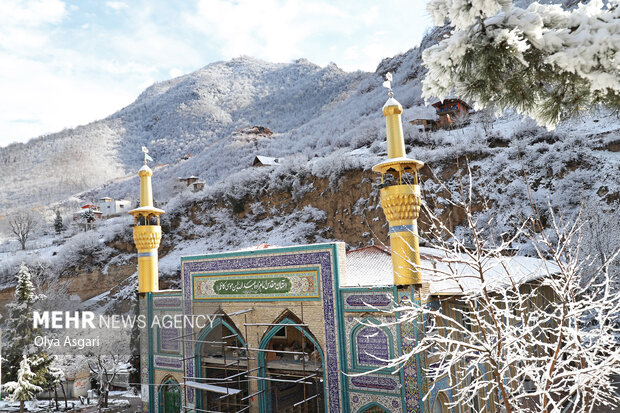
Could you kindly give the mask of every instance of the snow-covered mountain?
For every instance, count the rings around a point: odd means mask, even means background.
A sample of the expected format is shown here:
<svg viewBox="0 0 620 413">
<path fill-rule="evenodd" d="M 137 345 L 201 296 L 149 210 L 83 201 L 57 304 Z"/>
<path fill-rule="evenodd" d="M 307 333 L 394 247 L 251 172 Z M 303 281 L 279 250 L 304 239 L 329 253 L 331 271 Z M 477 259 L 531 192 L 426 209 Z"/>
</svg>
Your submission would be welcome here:
<svg viewBox="0 0 620 413">
<path fill-rule="evenodd" d="M 253 125 L 264 125 L 278 134 L 288 133 L 316 118 L 332 104 L 345 98 L 365 75 L 361 73 L 345 73 L 334 65 L 322 68 L 303 59 L 289 64 L 275 64 L 245 57 L 226 62 L 213 63 L 193 73 L 153 85 L 143 92 L 134 103 L 103 120 L 33 140 L 25 144 L 16 144 L 0 149 L 0 162 L 3 172 L 3 183 L 0 189 L 0 209 L 39 203 L 49 204 L 133 171 L 141 158 L 140 146 L 147 146 L 158 163 L 174 163 L 188 153 L 197 154 L 208 148 L 217 148 L 227 144 L 233 130 Z"/>
<path fill-rule="evenodd" d="M 322 68 L 305 60 L 278 65 L 246 57 L 212 64 L 193 73 L 151 86 L 126 108 L 98 122 L 0 149 L 3 183 L 0 187 L 0 209 L 3 214 L 15 207 L 36 207 L 48 214 L 58 204 L 65 215 L 72 213 L 70 199 L 88 201 L 104 197 L 137 199 L 137 170 L 142 163 L 141 146 L 147 146 L 156 163 L 153 184 L 156 201 L 165 207 L 165 233 L 160 269 L 163 275 L 175 275 L 180 255 L 247 247 L 264 242 L 283 245 L 322 240 L 343 239 L 353 246 L 385 241 L 385 222 L 378 207 L 376 177 L 369 169 L 385 158 L 385 122 L 380 110 L 388 96 L 382 85 L 384 73 L 392 71 L 394 95 L 404 107 L 403 126 L 409 156 L 427 163 L 421 173 L 424 198 L 446 220 L 458 228 L 463 217 L 442 200 L 459 189 L 460 177 L 470 167 L 473 172 L 476 198 L 481 216 L 493 217 L 496 233 L 509 232 L 535 207 L 545 210 L 548 205 L 566 216 L 574 216 L 583 202 L 617 222 L 620 197 L 620 122 L 616 114 L 596 111 L 564 123 L 552 132 L 536 126 L 532 121 L 509 114 L 497 119 L 485 111 L 472 114 L 470 122 L 459 129 L 421 132 L 407 122 L 428 112 L 421 97 L 421 51 L 445 33 L 445 29 L 432 30 L 419 47 L 380 62 L 375 73 L 347 73 L 332 64 Z M 129 225 L 120 218 L 104 221 L 96 235 L 81 235 L 45 252 L 59 274 L 79 272 L 121 281 L 135 271 Z M 193 193 L 179 185 L 178 178 L 193 175 L 207 182 L 203 190 Z M 278 167 L 252 168 L 252 160 L 258 154 L 282 159 Z M 12 252 L 0 267 L 0 276 L 9 276 L 22 257 Z M 85 254 L 90 257 L 85 268 L 72 268 Z M 268 128 L 272 133 L 253 133 L 252 126 Z"/>
</svg>

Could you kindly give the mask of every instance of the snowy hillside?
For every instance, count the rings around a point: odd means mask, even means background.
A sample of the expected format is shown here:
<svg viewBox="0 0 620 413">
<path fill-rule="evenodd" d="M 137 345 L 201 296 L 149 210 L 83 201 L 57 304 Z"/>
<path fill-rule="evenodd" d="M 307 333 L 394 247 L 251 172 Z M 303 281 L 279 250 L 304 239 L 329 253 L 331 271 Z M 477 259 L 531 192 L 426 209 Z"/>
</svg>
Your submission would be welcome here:
<svg viewBox="0 0 620 413">
<path fill-rule="evenodd" d="M 0 208 L 5 209 L 18 205 L 49 204 L 133 171 L 141 158 L 140 146 L 147 145 L 158 163 L 175 163 L 189 153 L 195 155 L 208 148 L 218 148 L 226 144 L 233 130 L 255 125 L 266 126 L 277 134 L 286 133 L 316 118 L 332 104 L 345 98 L 363 77 L 362 73 L 345 73 L 334 65 L 322 68 L 302 59 L 290 64 L 274 64 L 250 58 L 239 58 L 231 61 L 214 63 L 193 73 L 153 85 L 142 93 L 134 103 L 104 120 L 36 139 L 26 144 L 16 144 L 0 149 L 0 163 L 3 173 L 3 183 L 0 189 Z"/>
<path fill-rule="evenodd" d="M 0 150 L 3 180 L 0 190 L 0 207 L 4 214 L 9 208 L 38 205 L 48 216 L 56 202 L 63 207 L 66 220 L 79 201 L 92 201 L 104 196 L 136 200 L 138 191 L 137 170 L 141 164 L 140 146 L 148 146 L 155 161 L 153 184 L 155 201 L 166 210 L 160 268 L 163 278 L 175 279 L 181 255 L 245 248 L 263 242 L 282 245 L 329 240 L 344 240 L 351 246 L 385 242 L 387 231 L 379 205 L 377 178 L 369 169 L 386 157 L 384 118 L 380 111 L 388 95 L 381 85 L 385 72 L 392 71 L 395 96 L 404 107 L 403 124 L 408 156 L 424 161 L 427 165 L 421 172 L 424 199 L 452 226 L 462 225 L 462 217 L 445 203 L 446 189 L 457 190 L 468 161 L 473 170 L 477 208 L 482 216 L 494 216 L 497 233 L 510 232 L 535 207 L 546 209 L 547 205 L 566 216 L 575 216 L 582 201 L 617 222 L 620 197 L 620 121 L 615 113 L 597 112 L 561 124 L 554 132 L 538 127 L 531 121 L 509 113 L 497 120 L 487 112 L 473 113 L 469 122 L 461 128 L 422 133 L 407 122 L 429 111 L 421 97 L 421 51 L 446 33 L 446 29 L 435 29 L 424 39 L 420 47 L 380 62 L 375 73 L 345 73 L 333 64 L 322 68 L 302 59 L 289 64 L 274 64 L 246 57 L 213 64 L 184 76 L 156 84 L 144 91 L 134 103 L 103 120 Z M 87 274 L 98 280 L 106 277 L 131 282 L 135 259 L 128 219 L 104 220 L 96 231 L 47 242 L 29 241 L 37 256 L 59 274 Z M 15 244 L 1 246 L 0 284 L 11 285 L 10 275 L 22 259 L 33 261 L 32 252 L 19 253 Z M 280 166 L 259 168 L 250 166 L 256 154 L 281 158 Z M 194 175 L 207 182 L 203 190 L 193 193 L 177 179 Z M 265 127 L 274 133 L 254 134 L 248 127 Z"/>
</svg>

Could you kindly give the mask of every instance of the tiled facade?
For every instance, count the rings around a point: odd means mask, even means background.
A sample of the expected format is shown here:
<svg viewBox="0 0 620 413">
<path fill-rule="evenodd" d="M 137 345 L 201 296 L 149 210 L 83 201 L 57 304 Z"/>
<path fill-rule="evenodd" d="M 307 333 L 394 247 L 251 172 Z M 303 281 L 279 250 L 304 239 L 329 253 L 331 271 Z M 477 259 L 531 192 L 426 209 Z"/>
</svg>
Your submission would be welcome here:
<svg viewBox="0 0 620 413">
<path fill-rule="evenodd" d="M 182 258 L 183 289 L 179 291 L 164 291 L 144 294 L 139 309 L 152 320 L 168 315 L 181 314 L 188 317 L 217 313 L 232 314 L 227 320 L 235 326 L 247 348 L 260 348 L 272 326 L 254 324 L 271 324 L 285 313 L 294 315 L 306 325 L 322 356 L 324 385 L 324 412 L 362 412 L 372 407 L 391 412 L 425 412 L 421 402 L 424 389 L 419 359 L 410 360 L 399 372 L 389 367 L 370 373 L 368 371 L 387 366 L 387 362 L 409 350 L 414 342 L 402 338 L 415 338 L 418 329 L 413 325 L 374 326 L 384 323 L 393 323 L 396 315 L 387 313 L 397 301 L 419 299 L 413 287 L 397 289 L 393 286 L 366 288 L 340 288 L 339 278 L 345 276 L 346 256 L 343 243 L 335 243 L 237 252 Z M 177 382 L 182 388 L 184 382 L 197 376 L 196 356 L 202 329 L 197 326 L 190 328 L 157 328 L 142 331 L 141 349 L 143 392 L 143 411 L 159 412 L 161 383 Z M 197 408 L 197 390 L 187 387 L 182 392 L 182 406 Z M 265 401 L 259 395 L 250 404 L 250 412 L 265 412 Z M 249 393 L 260 392 L 259 379 L 249 382 Z M 259 357 L 247 363 L 247 369 L 260 368 Z M 249 285 L 253 288 L 252 294 L 241 290 Z M 174 337 L 192 337 L 174 341 Z M 254 310 L 237 314 L 250 308 Z"/>
</svg>

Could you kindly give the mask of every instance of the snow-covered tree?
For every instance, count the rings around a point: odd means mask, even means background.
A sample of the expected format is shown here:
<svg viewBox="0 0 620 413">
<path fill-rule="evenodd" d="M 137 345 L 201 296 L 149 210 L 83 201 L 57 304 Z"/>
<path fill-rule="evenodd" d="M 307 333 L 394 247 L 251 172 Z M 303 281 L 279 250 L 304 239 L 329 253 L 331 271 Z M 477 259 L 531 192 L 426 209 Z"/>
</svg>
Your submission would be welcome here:
<svg viewBox="0 0 620 413">
<path fill-rule="evenodd" d="M 620 223 L 616 211 L 618 211 L 618 204 L 609 207 L 592 202 L 584 206 L 584 235 L 582 245 L 582 254 L 591 257 L 590 263 L 592 267 L 604 266 L 608 266 L 607 270 L 611 277 L 613 283 L 612 288 L 620 291 L 620 260 L 609 260 L 620 248 Z M 597 271 L 586 271 L 590 275 L 597 275 Z"/>
<path fill-rule="evenodd" d="M 58 396 L 57 390 L 60 385 L 61 388 L 64 395 L 65 393 L 65 406 L 66 404 L 66 395 L 62 383 L 65 379 L 65 375 L 62 369 L 52 365 L 50 365 L 45 375 L 46 388 L 43 390 L 49 390 L 54 392 L 54 399 L 57 411 L 59 409 Z"/>
<path fill-rule="evenodd" d="M 57 208 L 56 212 L 56 216 L 54 222 L 54 228 L 57 234 L 60 234 L 65 229 L 62 217 L 59 210 Z"/>
<path fill-rule="evenodd" d="M 27 355 L 33 354 L 34 350 L 33 342 L 37 333 L 34 328 L 33 321 L 33 312 L 35 304 L 39 298 L 35 292 L 28 267 L 22 262 L 17 275 L 17 284 L 15 288 L 15 295 L 13 301 L 6 305 L 9 313 L 5 333 L 6 343 L 3 348 L 3 356 L 6 361 L 6 365 L 2 370 L 5 381 L 13 381 L 17 380 L 17 372 L 19 368 L 19 363 L 25 351 Z"/>
<path fill-rule="evenodd" d="M 110 330 L 111 336 L 106 339 L 104 343 L 95 350 L 97 351 L 87 355 L 87 361 L 89 368 L 97 383 L 97 391 L 99 395 L 98 407 L 103 408 L 108 407 L 108 398 L 110 387 L 120 373 L 132 371 L 129 362 L 131 356 L 127 354 L 130 347 L 130 333 L 122 330 Z"/>
<path fill-rule="evenodd" d="M 581 218 L 563 222 L 550 210 L 549 229 L 543 229 L 538 219 L 530 219 L 511 237 L 501 234 L 493 234 L 493 222 L 479 222 L 471 210 L 472 191 L 451 204 L 465 212 L 467 224 L 467 237 L 455 232 L 431 211 L 425 210 L 431 226 L 425 236 L 440 255 L 429 268 L 421 268 L 426 279 L 449 286 L 454 293 L 452 297 L 423 295 L 422 304 L 400 303 L 394 311 L 399 313 L 399 323 L 424 323 L 424 333 L 418 337 L 413 349 L 387 366 L 402 366 L 409 358 L 419 355 L 427 360 L 425 374 L 429 381 L 429 396 L 433 390 L 433 384 L 446 377 L 453 396 L 452 406 L 462 405 L 473 412 L 485 411 L 487 402 L 491 399 L 506 413 L 594 412 L 603 405 L 620 406 L 620 396 L 614 389 L 613 378 L 620 369 L 620 322 L 620 293 L 610 287 L 609 263 L 616 258 L 618 252 L 607 257 L 606 261 L 593 266 L 589 257 L 580 254 L 583 233 Z M 526 236 L 535 250 L 537 259 L 510 256 L 512 243 Z M 584 278 L 584 270 L 597 273 Z"/>
<path fill-rule="evenodd" d="M 553 127 L 561 120 L 601 105 L 616 110 L 620 109 L 620 72 L 618 64 L 618 51 L 620 47 L 620 4 L 618 0 L 593 0 L 572 10 L 565 10 L 559 5 L 545 5 L 533 3 L 525 9 L 513 5 L 511 0 L 430 0 L 428 10 L 437 25 L 449 24 L 453 29 L 449 36 L 423 52 L 423 59 L 428 71 L 423 83 L 424 98 L 443 98 L 453 93 L 473 104 L 475 108 L 494 108 L 498 113 L 510 107 L 536 120 L 539 124 Z"/>
<path fill-rule="evenodd" d="M 93 210 L 89 207 L 87 211 L 83 214 L 83 218 L 84 220 L 87 224 L 91 224 L 95 219 L 95 215 Z"/>
<path fill-rule="evenodd" d="M 34 373 L 31 368 L 32 364 L 32 360 L 24 353 L 17 372 L 17 380 L 15 381 L 7 382 L 3 387 L 3 391 L 9 394 L 9 400 L 20 402 L 20 413 L 24 412 L 25 401 L 33 400 L 36 394 L 44 390 L 43 388 L 36 384 L 38 380 L 37 374 Z"/>
<path fill-rule="evenodd" d="M 44 388 L 50 387 L 48 380 L 53 379 L 55 372 L 51 367 L 55 357 L 50 356 L 42 349 L 34 345 L 34 338 L 41 333 L 40 329 L 34 329 L 33 312 L 36 304 L 41 297 L 36 294 L 31 278 L 31 272 L 23 262 L 17 274 L 17 284 L 15 288 L 15 295 L 13 301 L 6 306 L 9 312 L 4 336 L 6 343 L 3 347 L 3 381 L 16 381 L 18 377 L 18 371 L 20 367 L 20 361 L 25 354 L 29 359 L 29 365 L 36 378 L 36 384 Z"/>
</svg>

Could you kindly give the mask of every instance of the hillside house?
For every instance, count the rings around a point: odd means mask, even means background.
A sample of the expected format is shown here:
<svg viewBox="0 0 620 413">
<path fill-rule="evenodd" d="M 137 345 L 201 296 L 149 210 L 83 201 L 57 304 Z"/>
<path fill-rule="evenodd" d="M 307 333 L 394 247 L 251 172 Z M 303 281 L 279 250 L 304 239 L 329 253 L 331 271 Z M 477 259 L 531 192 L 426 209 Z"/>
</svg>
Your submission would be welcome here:
<svg viewBox="0 0 620 413">
<path fill-rule="evenodd" d="M 100 199 L 101 202 L 99 206 L 99 209 L 103 215 L 103 217 L 107 217 L 121 214 L 128 211 L 131 207 L 131 201 L 123 199 L 115 200 L 109 197 L 105 197 Z"/>
<path fill-rule="evenodd" d="M 180 177 L 179 176 L 178 181 L 184 184 L 189 187 L 191 185 L 199 179 L 197 176 L 191 175 L 193 176 L 185 177 Z"/>
<path fill-rule="evenodd" d="M 438 129 L 437 122 L 437 115 L 435 109 L 425 106 L 421 106 L 419 107 L 415 107 L 408 110 L 407 115 L 415 119 L 409 121 L 409 123 L 420 130 L 425 132 L 434 131 Z"/>
<path fill-rule="evenodd" d="M 242 135 L 240 134 L 249 135 L 254 135 L 266 137 L 273 135 L 273 133 L 269 128 L 261 126 L 250 126 L 252 127 L 248 127 L 235 130 L 232 134 L 235 135 Z"/>
<path fill-rule="evenodd" d="M 100 210 L 98 205 L 94 204 L 86 204 L 81 207 L 79 211 L 75 212 L 73 215 L 73 220 L 76 221 L 81 220 L 84 215 L 85 214 L 90 211 L 92 211 L 94 215 L 95 219 L 95 221 L 104 219 L 103 218 L 103 214 Z"/>
<path fill-rule="evenodd" d="M 191 192 L 196 192 L 203 189 L 206 182 L 203 180 L 199 180 L 199 178 L 193 175 L 189 177 L 179 177 L 178 179 L 181 183 L 185 184 L 186 187 L 190 187 Z"/>
<path fill-rule="evenodd" d="M 432 105 L 436 110 L 438 117 L 439 115 L 438 128 L 449 129 L 455 126 L 467 119 L 469 112 L 472 108 L 465 102 L 459 99 L 453 98 L 440 101 L 433 104 Z"/>
<path fill-rule="evenodd" d="M 257 155 L 254 160 L 252 166 L 256 167 L 265 166 L 273 166 L 280 165 L 280 160 L 279 158 L 267 157 L 268 156 Z"/>
</svg>

